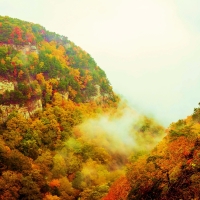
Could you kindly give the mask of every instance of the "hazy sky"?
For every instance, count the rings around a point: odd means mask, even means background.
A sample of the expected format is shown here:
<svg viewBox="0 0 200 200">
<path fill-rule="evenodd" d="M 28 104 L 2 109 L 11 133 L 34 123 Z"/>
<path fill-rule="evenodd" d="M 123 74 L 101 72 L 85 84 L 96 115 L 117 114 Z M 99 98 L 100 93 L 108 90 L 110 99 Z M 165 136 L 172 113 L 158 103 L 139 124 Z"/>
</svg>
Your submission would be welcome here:
<svg viewBox="0 0 200 200">
<path fill-rule="evenodd" d="M 76 44 L 88 52 L 95 60 L 100 67 L 104 69 L 115 91 L 119 93 L 127 99 L 135 107 L 140 111 L 154 116 L 166 126 L 172 122 L 185 117 L 191 114 L 200 101 L 200 11 L 200 0 L 90 0 L 0 0 L 0 15 L 13 17 L 43 25 L 46 29 L 66 36 Z"/>
</svg>

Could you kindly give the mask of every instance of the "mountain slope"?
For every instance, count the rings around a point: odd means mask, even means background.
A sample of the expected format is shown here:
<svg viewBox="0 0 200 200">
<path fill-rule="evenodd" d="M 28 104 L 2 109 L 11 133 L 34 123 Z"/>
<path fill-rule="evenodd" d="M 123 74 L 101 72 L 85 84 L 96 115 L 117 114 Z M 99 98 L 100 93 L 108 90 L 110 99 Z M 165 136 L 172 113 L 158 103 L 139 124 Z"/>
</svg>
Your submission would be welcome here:
<svg viewBox="0 0 200 200">
<path fill-rule="evenodd" d="M 16 19 L 0 16 L 0 199 L 10 200 L 21 199 L 41 199 L 45 200 L 56 199 L 91 199 L 98 200 L 105 196 L 113 182 L 119 177 L 124 175 L 127 161 L 131 151 L 141 153 L 137 148 L 142 147 L 142 153 L 151 149 L 154 145 L 164 134 L 163 127 L 153 120 L 138 114 L 134 111 L 124 102 L 119 102 L 119 97 L 115 95 L 104 71 L 98 66 L 90 55 L 65 37 L 48 31 L 42 26 Z"/>
<path fill-rule="evenodd" d="M 43 27 L 39 25 L 22 21 L 17 19 L 13 19 L 8 17 L 0 17 L 0 76 L 9 81 L 13 82 L 15 90 L 6 96 L 1 97 L 1 103 L 12 103 L 7 96 L 12 95 L 17 102 L 25 103 L 29 100 L 34 99 L 41 98 L 44 105 L 52 100 L 52 93 L 56 91 L 63 93 L 68 92 L 70 99 L 76 102 L 86 102 L 96 95 L 98 86 L 102 98 L 107 99 L 115 99 L 112 89 L 104 71 L 98 67 L 94 60 L 90 55 L 63 36 L 48 31 Z"/>
<path fill-rule="evenodd" d="M 167 136 L 153 149 L 149 155 L 142 156 L 135 160 L 130 161 L 130 162 L 126 176 L 120 182 L 120 179 L 115 182 L 111 188 L 108 194 L 103 200 L 134 199 L 146 199 L 144 200 L 155 199 L 171 200 L 178 199 L 194 199 L 198 200 L 200 196 L 200 124 L 199 126 L 200 108 L 195 108 L 193 114 L 185 119 L 171 124 L 167 131 Z"/>
<path fill-rule="evenodd" d="M 9 17 L 0 17 L 0 110 L 1 117 L 0 140 L 0 199 L 76 199 L 86 187 L 91 191 L 101 189 L 98 195 L 104 195 L 107 191 L 107 183 L 113 180 L 114 176 L 121 173 L 119 169 L 111 172 L 108 165 L 110 157 L 104 148 L 98 145 L 79 140 L 75 134 L 74 127 L 89 117 L 94 117 L 103 112 L 114 109 L 119 98 L 114 94 L 104 71 L 98 67 L 93 58 L 86 52 L 63 36 L 48 31 L 42 26 Z M 99 174 L 99 181 L 95 181 L 91 178 L 88 183 L 84 181 L 82 169 L 90 166 L 93 165 L 99 169 L 103 170 L 112 177 L 102 178 Z M 79 182 L 80 177 L 83 183 Z"/>
</svg>

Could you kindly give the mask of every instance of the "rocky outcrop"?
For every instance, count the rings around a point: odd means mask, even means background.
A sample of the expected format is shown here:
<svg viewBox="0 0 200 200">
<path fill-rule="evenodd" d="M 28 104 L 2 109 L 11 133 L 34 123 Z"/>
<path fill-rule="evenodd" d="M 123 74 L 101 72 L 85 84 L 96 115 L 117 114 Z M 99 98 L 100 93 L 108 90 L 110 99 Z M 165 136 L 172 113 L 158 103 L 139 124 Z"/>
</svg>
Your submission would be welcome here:
<svg viewBox="0 0 200 200">
<path fill-rule="evenodd" d="M 41 99 L 37 99 L 39 100 L 31 101 L 27 104 L 28 105 L 23 108 L 27 108 L 29 114 L 29 118 L 30 117 L 35 113 L 38 111 L 42 111 L 43 107 L 42 106 L 42 100 Z"/>
<path fill-rule="evenodd" d="M 21 106 L 18 104 L 2 105 L 0 105 L 0 116 L 1 122 L 5 122 L 10 114 L 13 112 L 17 112 L 19 113 L 26 118 L 26 119 L 31 117 L 32 115 L 38 111 L 42 111 L 42 103 L 41 99 L 39 99 L 37 100 L 29 102 L 26 106 L 19 107 Z"/>
<path fill-rule="evenodd" d="M 19 45 L 15 47 L 17 48 L 16 49 L 20 51 L 21 51 L 26 54 L 26 53 L 30 52 L 28 53 L 33 52 L 34 52 L 38 54 L 38 51 L 36 46 L 28 45 Z"/>
<path fill-rule="evenodd" d="M 26 118 L 28 118 L 36 112 L 42 110 L 42 103 L 41 99 L 37 99 L 39 100 L 35 100 L 27 102 L 27 104 L 23 106 L 18 105 L 20 104 L 1 105 L 0 103 L 0 120 L 1 122 L 5 122 L 10 114 L 15 111 L 21 114 Z M 9 82 L 8 80 L 4 79 L 1 76 L 0 81 L 0 94 L 4 94 L 6 90 L 7 91 L 11 91 L 15 89 L 15 83 L 13 82 Z"/>
<path fill-rule="evenodd" d="M 90 100 L 93 101 L 100 102 L 101 100 L 101 96 L 102 98 L 100 91 L 100 86 L 99 85 L 95 85 L 96 91 L 96 95 L 91 97 Z"/>
<path fill-rule="evenodd" d="M 106 93 L 102 95 L 100 89 L 101 89 L 99 85 L 95 85 L 96 91 L 96 95 L 91 97 L 90 100 L 91 101 L 96 101 L 97 103 L 105 101 L 109 98 L 109 94 L 106 94 Z"/>
<path fill-rule="evenodd" d="M 66 92 L 62 94 L 62 98 L 65 100 L 68 100 L 69 96 L 69 92 Z"/>
<path fill-rule="evenodd" d="M 8 46 L 10 46 L 14 49 L 18 51 L 22 51 L 24 54 L 34 52 L 38 54 L 38 50 L 36 46 L 30 44 L 26 45 L 21 45 L 7 44 L 1 43 L 1 45 Z"/>
</svg>

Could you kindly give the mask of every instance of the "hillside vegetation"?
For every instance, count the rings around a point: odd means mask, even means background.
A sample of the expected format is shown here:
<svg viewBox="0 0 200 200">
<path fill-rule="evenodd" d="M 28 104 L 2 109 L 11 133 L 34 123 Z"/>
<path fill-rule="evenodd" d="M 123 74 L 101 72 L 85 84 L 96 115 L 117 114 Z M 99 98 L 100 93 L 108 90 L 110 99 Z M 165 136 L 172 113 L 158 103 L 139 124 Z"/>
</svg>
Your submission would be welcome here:
<svg viewBox="0 0 200 200">
<path fill-rule="evenodd" d="M 23 199 L 28 200 L 52 200 L 77 199 L 81 200 L 156 199 L 197 199 L 200 195 L 199 186 L 200 182 L 199 149 L 200 112 L 198 107 L 192 116 L 173 124 L 164 132 L 164 128 L 154 120 L 139 114 L 131 108 L 114 93 L 104 71 L 100 68 L 89 54 L 65 37 L 49 31 L 39 25 L 8 17 L 0 17 L 0 199 L 11 200 Z"/>
<path fill-rule="evenodd" d="M 185 119 L 171 124 L 169 128 L 166 130 L 167 134 L 165 138 L 148 154 L 131 159 L 127 170 L 127 174 L 116 181 L 112 186 L 107 196 L 103 200 L 135 199 L 148 200 L 152 199 L 159 200 L 172 200 L 181 199 L 186 200 L 190 199 L 197 200 L 200 198 L 200 108 L 195 108 L 193 114 Z"/>
<path fill-rule="evenodd" d="M 69 93 L 69 98 L 75 102 L 86 102 L 90 100 L 90 98 L 96 96 L 98 84 L 102 97 L 107 97 L 107 101 L 115 101 L 115 96 L 112 91 L 112 89 L 104 71 L 98 66 L 90 55 L 65 37 L 52 32 L 47 31 L 45 28 L 39 25 L 22 21 L 17 19 L 13 19 L 8 17 L 0 17 L 0 76 L 6 80 L 15 82 L 15 90 L 8 92 L 0 96 L 0 103 L 5 104 L 20 102 L 21 104 L 26 103 L 30 100 L 40 98 L 42 98 L 43 106 L 52 101 L 53 95 L 56 92 L 62 93 L 67 92 Z"/>
<path fill-rule="evenodd" d="M 49 31 L 39 25 L 7 17 L 0 17 L 0 111 L 1 116 L 0 139 L 0 199 L 10 200 L 19 199 L 42 199 L 46 200 L 55 199 L 94 199 L 98 200 L 104 197 L 107 193 L 111 184 L 119 177 L 125 174 L 125 166 L 132 151 L 138 151 L 138 147 L 128 147 L 127 142 L 134 139 L 139 147 L 148 144 L 150 150 L 154 144 L 152 138 L 149 142 L 147 138 L 163 137 L 163 128 L 152 120 L 137 114 L 124 103 L 120 103 L 120 98 L 113 91 L 104 71 L 98 66 L 90 55 L 65 37 Z M 144 139 L 138 134 L 144 126 L 148 126 L 148 131 L 143 131 Z M 123 133 L 123 129 L 127 129 L 127 133 Z M 41 104 L 38 108 L 35 104 Z M 129 131 L 126 126 L 130 127 Z"/>
</svg>

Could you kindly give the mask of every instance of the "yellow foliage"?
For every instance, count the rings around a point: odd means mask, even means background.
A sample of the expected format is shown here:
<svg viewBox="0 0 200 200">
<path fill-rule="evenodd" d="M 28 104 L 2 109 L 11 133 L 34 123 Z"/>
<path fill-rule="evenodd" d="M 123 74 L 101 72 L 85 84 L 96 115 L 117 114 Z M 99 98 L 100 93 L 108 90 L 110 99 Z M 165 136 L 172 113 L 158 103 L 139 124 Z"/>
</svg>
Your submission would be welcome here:
<svg viewBox="0 0 200 200">
<path fill-rule="evenodd" d="M 54 94 L 53 101 L 53 105 L 58 106 L 62 106 L 63 102 L 63 98 L 61 94 L 57 92 L 55 93 Z"/>
<path fill-rule="evenodd" d="M 55 41 L 51 41 L 50 43 L 44 41 L 40 44 L 42 44 L 41 50 L 47 50 L 47 49 L 51 51 L 51 52 L 52 53 L 48 54 L 45 55 L 51 58 L 54 57 L 58 60 L 59 60 L 62 66 L 65 67 L 69 64 L 68 61 L 69 59 L 67 55 L 65 55 L 65 50 L 63 46 L 59 46 L 57 49 L 57 43 Z"/>
<path fill-rule="evenodd" d="M 52 93 L 52 83 L 51 85 L 50 81 L 46 81 L 46 91 L 51 97 Z"/>
<path fill-rule="evenodd" d="M 200 134 L 200 124 L 199 123 L 195 123 L 192 127 L 193 128 L 193 132 L 196 134 Z"/>
<path fill-rule="evenodd" d="M 102 165 L 90 159 L 83 165 L 82 173 L 86 180 L 86 184 L 88 181 L 88 183 L 92 182 L 94 186 L 95 185 L 100 185 L 106 183 L 107 179 L 108 179 L 109 173 L 104 165 Z"/>
<path fill-rule="evenodd" d="M 73 98 L 71 99 L 75 98 L 75 97 L 77 93 L 76 89 L 75 91 L 71 86 L 68 86 L 69 95 Z"/>
<path fill-rule="evenodd" d="M 42 199 L 45 200 L 60 200 L 60 198 L 58 196 L 49 194 L 46 194 L 44 198 Z"/>
<path fill-rule="evenodd" d="M 39 66 L 40 66 L 41 69 L 44 65 L 44 62 L 40 62 Z"/>
<path fill-rule="evenodd" d="M 188 116 L 185 121 L 186 121 L 187 124 L 191 124 L 192 122 L 192 116 Z"/>
<path fill-rule="evenodd" d="M 37 63 L 39 58 L 38 54 L 35 52 L 31 52 L 30 55 L 34 60 L 35 63 Z"/>
<path fill-rule="evenodd" d="M 6 60 L 7 61 L 11 61 L 11 57 L 8 57 L 7 55 Z"/>
<path fill-rule="evenodd" d="M 23 62 L 16 56 L 12 58 L 12 65 L 21 66 L 23 65 Z"/>
<path fill-rule="evenodd" d="M 58 86 L 58 80 L 54 78 L 51 78 L 49 81 L 49 83 L 53 85 Z"/>
</svg>

